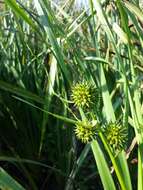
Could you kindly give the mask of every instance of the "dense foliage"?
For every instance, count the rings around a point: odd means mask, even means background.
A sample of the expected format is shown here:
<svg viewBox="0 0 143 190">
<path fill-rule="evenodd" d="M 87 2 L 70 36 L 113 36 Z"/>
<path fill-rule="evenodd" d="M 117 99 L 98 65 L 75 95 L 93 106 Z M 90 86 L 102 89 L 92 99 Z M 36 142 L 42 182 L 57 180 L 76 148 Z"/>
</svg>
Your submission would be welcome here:
<svg viewBox="0 0 143 190">
<path fill-rule="evenodd" d="M 111 1 L 88 0 L 88 7 L 75 8 L 74 1 L 68 0 L 58 4 L 56 1 L 34 0 L 25 1 L 5 0 L 0 3 L 0 140 L 0 189 L 26 190 L 64 190 L 100 190 L 104 189 L 109 190 L 143 190 L 143 125 L 142 88 L 143 36 L 143 13 L 138 0 L 126 1 L 115 0 Z"/>
</svg>

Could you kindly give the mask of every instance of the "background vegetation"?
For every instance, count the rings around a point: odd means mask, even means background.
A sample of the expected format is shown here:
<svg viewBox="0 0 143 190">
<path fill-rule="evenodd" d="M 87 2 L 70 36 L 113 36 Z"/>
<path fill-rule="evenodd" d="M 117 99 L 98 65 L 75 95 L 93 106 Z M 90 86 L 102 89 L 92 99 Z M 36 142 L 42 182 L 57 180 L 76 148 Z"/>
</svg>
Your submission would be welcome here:
<svg viewBox="0 0 143 190">
<path fill-rule="evenodd" d="M 143 136 L 142 85 L 143 42 L 143 14 L 138 0 L 126 1 L 110 1 L 88 0 L 89 7 L 85 10 L 81 8 L 80 10 L 74 7 L 74 1 L 68 0 L 61 4 L 58 4 L 53 1 L 40 0 L 26 1 L 5 0 L 4 2 L 0 2 L 0 140 L 0 189 L 13 189 L 42 190 L 49 189 L 68 190 L 72 189 L 89 190 L 107 189 L 139 190 L 143 190 Z M 127 129 L 126 147 L 116 155 L 115 155 L 111 148 L 110 144 L 102 131 L 98 133 L 95 139 L 91 142 L 84 144 L 76 138 L 74 131 L 78 120 L 85 118 L 95 119 L 95 114 L 101 128 L 104 126 L 106 132 L 106 125 L 112 123 L 115 127 L 119 123 Z M 86 81 L 101 91 L 102 106 L 97 110 L 97 101 L 94 102 L 94 111 L 81 109 L 76 108 L 71 97 L 73 85 L 82 81 Z"/>
</svg>

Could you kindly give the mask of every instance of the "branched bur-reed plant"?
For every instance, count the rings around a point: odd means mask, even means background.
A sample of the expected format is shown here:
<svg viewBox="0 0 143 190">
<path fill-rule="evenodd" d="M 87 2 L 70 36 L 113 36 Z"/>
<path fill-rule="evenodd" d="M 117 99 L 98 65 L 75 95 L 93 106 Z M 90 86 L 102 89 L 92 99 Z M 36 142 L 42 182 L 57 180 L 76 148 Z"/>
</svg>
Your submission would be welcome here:
<svg viewBox="0 0 143 190">
<path fill-rule="evenodd" d="M 99 148 L 100 144 L 99 138 L 101 140 L 108 152 L 111 159 L 113 163 L 113 166 L 116 167 L 116 172 L 118 177 L 122 177 L 122 181 L 123 180 L 123 176 L 119 176 L 119 167 L 115 161 L 119 154 L 124 150 L 125 150 L 127 144 L 128 136 L 127 128 L 117 122 L 108 122 L 110 123 L 105 122 L 103 118 L 101 120 L 102 107 L 103 109 L 102 101 L 102 97 L 98 88 L 90 85 L 90 82 L 86 81 L 82 82 L 80 82 L 74 85 L 72 88 L 71 100 L 73 101 L 74 105 L 78 110 L 79 108 L 80 115 L 82 119 L 81 121 L 77 121 L 74 131 L 76 136 L 81 142 L 86 143 L 90 143 L 96 160 L 99 165 L 97 166 L 99 170 L 104 187 L 109 188 L 106 183 L 108 182 L 104 181 L 105 180 L 110 180 L 113 187 L 114 188 L 116 187 L 115 186 L 110 174 L 109 169 L 107 169 L 107 166 L 106 161 L 104 158 L 102 150 Z M 106 176 L 104 176 L 102 169 L 103 169 L 109 174 Z M 104 162 L 99 163 L 100 159 Z M 103 168 L 99 166 L 103 164 Z M 125 185 L 121 181 L 121 185 Z M 99 153 L 100 151 L 100 155 L 98 155 Z M 92 108 L 97 108 L 95 109 Z"/>
<path fill-rule="evenodd" d="M 99 90 L 96 88 L 90 85 L 90 83 L 86 81 L 87 82 L 81 82 L 74 85 L 72 89 L 71 100 L 73 100 L 74 106 L 78 109 L 83 109 L 83 112 L 81 112 L 81 116 L 83 119 L 82 121 L 78 121 L 75 127 L 75 133 L 78 139 L 80 139 L 83 143 L 87 143 L 92 141 L 93 140 L 98 136 L 100 132 L 104 134 L 109 145 L 113 152 L 116 153 L 126 149 L 125 148 L 127 143 L 128 136 L 127 138 L 127 129 L 125 126 L 121 125 L 118 122 L 114 123 L 110 122 L 108 125 L 107 123 L 103 124 L 103 121 L 98 119 L 98 120 L 95 118 L 99 118 L 100 114 L 99 113 L 94 111 L 93 107 L 94 107 L 100 112 L 102 112 L 102 108 L 101 104 L 102 102 L 102 98 Z M 91 121 L 90 117 L 91 118 L 93 119 Z M 96 112 L 96 117 L 95 115 Z"/>
</svg>

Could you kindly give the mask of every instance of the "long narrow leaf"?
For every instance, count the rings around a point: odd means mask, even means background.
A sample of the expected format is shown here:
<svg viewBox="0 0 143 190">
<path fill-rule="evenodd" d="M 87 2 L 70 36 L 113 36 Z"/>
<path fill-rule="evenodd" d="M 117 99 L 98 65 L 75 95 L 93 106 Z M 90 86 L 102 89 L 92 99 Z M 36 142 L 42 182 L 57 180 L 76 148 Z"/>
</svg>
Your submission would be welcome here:
<svg viewBox="0 0 143 190">
<path fill-rule="evenodd" d="M 25 190 L 21 185 L 8 174 L 4 169 L 0 167 L 0 189 L 5 190 L 3 189 L 16 190 Z"/>
<path fill-rule="evenodd" d="M 31 20 L 23 10 L 23 9 L 19 7 L 15 0 L 5 0 L 5 1 L 12 9 L 15 13 L 19 16 L 26 22 L 35 30 L 37 30 L 37 28 L 33 21 Z"/>
<path fill-rule="evenodd" d="M 125 182 L 125 184 L 128 189 L 128 190 L 132 190 L 132 186 L 130 177 L 129 170 L 127 163 L 126 157 L 125 156 L 125 152 L 123 151 L 121 152 L 120 152 L 116 158 L 117 163 L 119 167 L 120 171 L 121 172 L 124 179 L 126 179 Z"/>
<path fill-rule="evenodd" d="M 15 94 L 24 98 L 26 98 L 30 100 L 32 100 L 38 103 L 44 104 L 44 99 L 40 97 L 33 93 L 26 90 L 13 85 L 8 83 L 1 80 L 0 81 L 0 89 L 11 93 Z"/>
<path fill-rule="evenodd" d="M 102 151 L 97 141 L 98 140 L 94 140 L 91 144 L 92 150 L 96 161 L 97 167 L 99 171 L 100 176 L 105 190 L 116 190 L 114 182 L 109 169 L 107 163 L 105 159 Z"/>
</svg>

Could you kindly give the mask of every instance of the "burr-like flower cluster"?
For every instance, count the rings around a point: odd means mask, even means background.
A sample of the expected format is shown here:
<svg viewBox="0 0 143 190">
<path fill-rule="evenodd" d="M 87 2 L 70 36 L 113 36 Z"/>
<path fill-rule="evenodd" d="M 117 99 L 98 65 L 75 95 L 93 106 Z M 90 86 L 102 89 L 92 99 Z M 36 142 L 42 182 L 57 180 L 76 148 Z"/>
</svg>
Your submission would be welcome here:
<svg viewBox="0 0 143 190">
<path fill-rule="evenodd" d="M 84 108 L 93 108 L 97 102 L 97 104 L 99 104 L 99 100 L 100 98 L 99 94 L 99 90 L 87 82 L 80 82 L 82 83 L 77 83 L 77 84 L 73 86 L 72 90 L 72 94 L 71 97 L 73 101 L 75 106 L 79 108 L 79 107 Z"/>
<path fill-rule="evenodd" d="M 95 137 L 97 133 L 98 127 L 97 121 L 93 121 L 95 122 L 91 121 L 91 122 L 87 120 L 85 120 L 77 122 L 75 129 L 75 133 L 78 139 L 80 139 L 83 143 L 87 143 L 93 140 Z"/>
<path fill-rule="evenodd" d="M 111 147 L 113 152 L 118 153 L 116 152 L 120 152 L 122 150 L 126 147 L 127 137 L 127 129 L 123 126 L 122 125 L 113 123 L 109 123 L 106 127 L 104 131 L 104 133 L 106 137 L 107 141 Z"/>
</svg>

